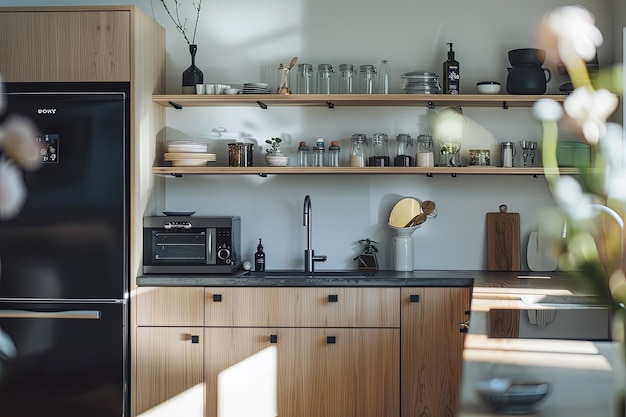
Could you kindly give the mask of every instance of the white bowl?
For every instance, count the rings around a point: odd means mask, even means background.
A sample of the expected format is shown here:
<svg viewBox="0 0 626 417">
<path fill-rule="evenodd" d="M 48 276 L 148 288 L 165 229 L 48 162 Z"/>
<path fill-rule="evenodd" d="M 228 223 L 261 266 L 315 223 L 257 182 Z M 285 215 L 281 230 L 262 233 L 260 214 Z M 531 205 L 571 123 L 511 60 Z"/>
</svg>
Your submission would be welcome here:
<svg viewBox="0 0 626 417">
<path fill-rule="evenodd" d="M 483 81 L 476 84 L 477 92 L 480 94 L 497 94 L 499 93 L 501 88 L 501 84 L 499 82 L 491 81 Z"/>
<path fill-rule="evenodd" d="M 239 94 L 241 90 L 236 88 L 228 88 L 223 90 L 223 94 L 228 95 L 234 95 Z"/>
</svg>

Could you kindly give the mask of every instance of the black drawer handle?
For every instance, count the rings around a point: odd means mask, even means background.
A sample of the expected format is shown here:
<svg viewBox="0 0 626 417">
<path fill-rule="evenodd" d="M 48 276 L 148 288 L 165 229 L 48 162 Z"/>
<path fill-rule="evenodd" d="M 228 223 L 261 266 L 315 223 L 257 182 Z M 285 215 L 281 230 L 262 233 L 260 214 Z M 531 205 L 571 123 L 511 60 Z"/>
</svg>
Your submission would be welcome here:
<svg viewBox="0 0 626 417">
<path fill-rule="evenodd" d="M 222 300 L 222 294 L 213 294 L 213 301 L 216 302 L 221 302 Z"/>
<path fill-rule="evenodd" d="M 330 303 L 334 302 L 338 302 L 338 295 L 336 294 L 332 294 L 328 295 L 328 302 Z"/>
<path fill-rule="evenodd" d="M 335 344 L 336 342 L 336 337 L 334 336 L 327 336 L 326 340 L 327 344 Z"/>
<path fill-rule="evenodd" d="M 277 335 L 273 334 L 271 335 L 270 336 L 270 343 L 277 343 L 277 339 L 278 339 Z"/>
<path fill-rule="evenodd" d="M 191 338 L 191 343 L 195 344 L 199 343 L 199 336 L 197 335 L 192 335 Z"/>
<path fill-rule="evenodd" d="M 417 294 L 411 294 L 409 298 L 409 301 L 412 302 L 419 302 L 419 295 Z"/>
</svg>

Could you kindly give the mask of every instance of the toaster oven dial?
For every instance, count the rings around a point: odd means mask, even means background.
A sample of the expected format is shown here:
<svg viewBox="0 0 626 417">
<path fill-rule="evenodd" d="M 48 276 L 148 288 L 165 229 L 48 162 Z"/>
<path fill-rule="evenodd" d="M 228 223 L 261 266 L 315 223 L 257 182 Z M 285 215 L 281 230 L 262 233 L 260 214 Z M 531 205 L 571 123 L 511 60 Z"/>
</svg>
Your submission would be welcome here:
<svg viewBox="0 0 626 417">
<path fill-rule="evenodd" d="M 227 248 L 223 248 L 218 250 L 217 255 L 221 260 L 228 260 L 230 256 L 230 250 Z"/>
</svg>

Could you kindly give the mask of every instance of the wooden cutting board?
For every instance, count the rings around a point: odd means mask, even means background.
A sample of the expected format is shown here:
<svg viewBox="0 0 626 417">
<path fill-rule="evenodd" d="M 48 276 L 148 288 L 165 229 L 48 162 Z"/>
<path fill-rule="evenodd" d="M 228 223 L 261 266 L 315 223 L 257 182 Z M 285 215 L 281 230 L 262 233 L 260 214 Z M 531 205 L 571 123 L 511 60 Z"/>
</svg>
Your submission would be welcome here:
<svg viewBox="0 0 626 417">
<path fill-rule="evenodd" d="M 520 248 L 520 218 L 519 213 L 507 213 L 507 205 L 500 205 L 500 213 L 487 213 L 487 256 L 488 260 L 487 265 L 489 271 L 518 271 L 521 269 L 520 262 L 521 255 Z"/>
</svg>

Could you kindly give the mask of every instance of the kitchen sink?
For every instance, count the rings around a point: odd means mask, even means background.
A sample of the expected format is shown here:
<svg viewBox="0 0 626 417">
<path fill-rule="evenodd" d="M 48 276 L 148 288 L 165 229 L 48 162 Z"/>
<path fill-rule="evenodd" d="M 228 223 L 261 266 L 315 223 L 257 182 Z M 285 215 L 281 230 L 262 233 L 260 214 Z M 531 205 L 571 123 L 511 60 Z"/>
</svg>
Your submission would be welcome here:
<svg viewBox="0 0 626 417">
<path fill-rule="evenodd" d="M 301 270 L 276 270 L 272 271 L 258 272 L 253 271 L 249 272 L 248 277 L 269 278 L 279 278 L 283 279 L 288 278 L 322 278 L 327 279 L 366 278 L 370 277 L 375 273 L 373 271 L 336 270 L 327 270 L 311 272 L 305 272 Z"/>
</svg>

